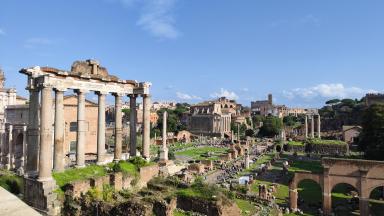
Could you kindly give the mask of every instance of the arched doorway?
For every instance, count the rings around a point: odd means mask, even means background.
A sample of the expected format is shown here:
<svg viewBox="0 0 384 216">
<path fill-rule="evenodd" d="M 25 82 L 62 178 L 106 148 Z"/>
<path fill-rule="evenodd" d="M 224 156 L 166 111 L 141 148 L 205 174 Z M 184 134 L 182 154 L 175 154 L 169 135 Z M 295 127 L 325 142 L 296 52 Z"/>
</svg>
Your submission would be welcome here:
<svg viewBox="0 0 384 216">
<path fill-rule="evenodd" d="M 314 215 L 318 215 L 319 213 L 319 209 L 322 209 L 322 190 L 320 185 L 316 182 L 312 180 L 308 179 L 303 179 L 305 180 L 300 181 L 297 188 L 298 194 L 298 208 L 304 212 L 305 214 Z"/>
<path fill-rule="evenodd" d="M 277 145 L 276 148 L 276 152 L 281 152 L 282 149 L 280 145 Z"/>
<path fill-rule="evenodd" d="M 371 191 L 370 195 L 369 199 L 370 197 L 369 203 L 370 215 L 375 216 L 379 216 L 384 215 L 384 186 L 379 186 L 381 187 L 377 187 Z"/>
<path fill-rule="evenodd" d="M 342 183 L 335 185 L 332 190 L 332 212 L 336 215 L 341 216 L 360 215 L 359 212 L 359 194 L 357 189 L 351 185 L 346 183 Z"/>
<path fill-rule="evenodd" d="M 23 155 L 23 134 L 21 133 L 17 135 L 15 142 L 15 153 L 14 151 L 15 157 L 15 167 L 17 170 L 20 166 L 21 168 L 21 159 Z"/>
<path fill-rule="evenodd" d="M 288 152 L 289 148 L 288 150 L 288 144 L 284 144 L 283 146 L 283 150 L 286 152 Z"/>
</svg>

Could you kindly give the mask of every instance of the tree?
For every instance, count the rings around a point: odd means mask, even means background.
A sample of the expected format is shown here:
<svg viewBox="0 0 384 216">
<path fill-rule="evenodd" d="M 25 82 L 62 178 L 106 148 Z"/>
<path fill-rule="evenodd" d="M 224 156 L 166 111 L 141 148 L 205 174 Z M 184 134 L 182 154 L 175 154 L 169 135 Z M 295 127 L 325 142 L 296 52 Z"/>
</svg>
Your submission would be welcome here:
<svg viewBox="0 0 384 216">
<path fill-rule="evenodd" d="M 279 135 L 280 131 L 282 130 L 283 124 L 282 120 L 280 118 L 270 115 L 271 116 L 267 116 L 263 123 L 263 126 L 260 128 L 259 135 L 263 137 L 272 137 L 278 135 Z"/>
<path fill-rule="evenodd" d="M 294 116 L 285 116 L 283 119 L 284 126 L 285 125 L 290 127 L 295 126 L 298 121 L 298 118 Z"/>
<path fill-rule="evenodd" d="M 327 105 L 332 105 L 337 104 L 341 102 L 340 99 L 333 99 L 326 102 Z"/>
<path fill-rule="evenodd" d="M 376 160 L 384 160 L 384 104 L 374 104 L 365 111 L 363 115 L 362 127 L 363 127 L 362 133 L 360 135 L 359 143 L 359 147 L 365 154 L 365 159 Z"/>
<path fill-rule="evenodd" d="M 245 132 L 245 136 L 249 136 L 250 137 L 254 136 L 254 134 L 255 134 L 253 129 L 247 129 Z"/>
</svg>

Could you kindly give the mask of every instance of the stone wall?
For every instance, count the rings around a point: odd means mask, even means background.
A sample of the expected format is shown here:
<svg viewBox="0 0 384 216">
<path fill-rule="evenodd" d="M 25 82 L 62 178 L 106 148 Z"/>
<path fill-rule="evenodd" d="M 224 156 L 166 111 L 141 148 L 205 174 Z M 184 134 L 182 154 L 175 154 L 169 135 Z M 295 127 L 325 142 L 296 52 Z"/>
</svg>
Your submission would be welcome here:
<svg viewBox="0 0 384 216">
<path fill-rule="evenodd" d="M 140 179 L 138 183 L 138 187 L 146 187 L 147 183 L 153 178 L 157 176 L 158 176 L 159 172 L 159 167 L 156 163 L 155 165 L 143 167 L 141 168 L 140 169 L 139 173 Z"/>
<path fill-rule="evenodd" d="M 191 211 L 200 213 L 209 216 L 228 216 L 241 215 L 241 212 L 237 205 L 233 203 L 227 203 L 223 204 L 222 202 L 213 202 L 196 198 L 187 197 L 183 197 L 179 196 L 177 199 L 177 208 L 181 209 L 185 211 Z"/>
</svg>

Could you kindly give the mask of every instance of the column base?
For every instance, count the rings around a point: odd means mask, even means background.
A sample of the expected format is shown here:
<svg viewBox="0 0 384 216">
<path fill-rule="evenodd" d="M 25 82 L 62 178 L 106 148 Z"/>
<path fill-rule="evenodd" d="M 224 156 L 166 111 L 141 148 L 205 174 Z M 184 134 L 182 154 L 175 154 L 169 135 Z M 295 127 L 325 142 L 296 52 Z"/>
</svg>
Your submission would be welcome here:
<svg viewBox="0 0 384 216">
<path fill-rule="evenodd" d="M 75 165 L 75 168 L 84 168 L 86 166 L 84 165 Z"/>
<path fill-rule="evenodd" d="M 24 201 L 29 205 L 33 207 L 37 210 L 44 215 L 54 216 L 59 215 L 61 208 L 60 203 L 57 199 L 57 194 L 53 192 L 57 187 L 56 182 L 51 178 L 45 178 L 44 181 L 28 178 L 24 178 Z"/>
</svg>

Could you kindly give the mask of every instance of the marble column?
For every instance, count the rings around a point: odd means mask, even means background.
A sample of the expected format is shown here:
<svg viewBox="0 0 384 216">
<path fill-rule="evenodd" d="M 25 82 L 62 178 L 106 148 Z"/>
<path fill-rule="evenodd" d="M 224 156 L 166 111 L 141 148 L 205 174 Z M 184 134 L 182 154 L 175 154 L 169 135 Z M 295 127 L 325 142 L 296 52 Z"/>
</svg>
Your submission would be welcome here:
<svg viewBox="0 0 384 216">
<path fill-rule="evenodd" d="M 122 109 L 121 94 L 114 94 L 115 98 L 115 142 L 114 161 L 118 161 L 122 159 Z"/>
<path fill-rule="evenodd" d="M 162 148 L 160 150 L 160 154 L 159 158 L 160 162 L 164 162 L 168 161 L 168 157 L 167 140 L 167 113 L 168 112 L 164 111 L 163 116 L 163 120 L 162 137 Z"/>
<path fill-rule="evenodd" d="M 106 128 L 105 111 L 105 103 L 106 93 L 101 92 L 97 92 L 98 96 L 98 118 L 97 137 L 97 164 L 104 164 L 105 148 L 105 132 Z"/>
<path fill-rule="evenodd" d="M 39 115 L 40 117 L 39 108 L 40 110 L 39 101 L 39 89 L 35 88 L 29 88 L 29 113 L 27 137 L 27 150 L 26 173 L 26 177 L 36 177 L 38 173 L 37 174 L 38 168 L 39 145 Z"/>
<path fill-rule="evenodd" d="M 318 132 L 317 133 L 319 140 L 321 137 L 321 116 L 319 115 L 317 115 L 318 119 L 316 120 L 318 120 L 317 125 Z"/>
<path fill-rule="evenodd" d="M 11 125 L 9 125 L 8 130 L 8 146 L 7 159 L 7 163 L 6 167 L 7 169 L 11 169 L 14 168 L 13 164 L 14 160 L 13 145 L 13 126 Z"/>
<path fill-rule="evenodd" d="M 130 95 L 129 94 L 130 100 L 130 156 L 133 157 L 137 155 L 136 151 L 137 145 L 137 138 L 136 131 L 137 133 L 136 126 L 137 114 L 136 105 L 136 101 L 137 95 L 132 95 L 134 94 Z"/>
<path fill-rule="evenodd" d="M 55 112 L 54 133 L 54 164 L 53 168 L 55 172 L 60 172 L 64 171 L 64 160 L 65 156 L 64 151 L 64 135 L 65 137 L 64 128 L 64 123 L 65 125 L 64 116 L 64 91 L 66 90 L 59 89 L 55 89 Z"/>
<path fill-rule="evenodd" d="M 149 159 L 150 157 L 150 116 L 151 100 L 151 96 L 149 95 L 143 95 L 143 139 L 142 137 L 143 143 L 143 154 L 142 154 L 144 158 Z"/>
<path fill-rule="evenodd" d="M 41 97 L 41 105 L 40 114 L 41 118 L 40 131 L 40 141 L 39 160 L 39 164 L 38 177 L 39 181 L 48 181 L 52 179 L 51 172 L 52 174 L 52 114 L 52 87 L 48 86 L 43 86 L 41 92 L 42 90 Z"/>
<path fill-rule="evenodd" d="M 315 133 L 314 135 L 315 128 L 314 130 L 315 125 L 314 120 L 314 115 L 312 115 L 311 120 L 311 138 L 315 138 Z"/>
<path fill-rule="evenodd" d="M 27 135 L 27 126 L 23 126 L 23 138 L 22 149 L 23 147 L 22 151 L 21 164 L 22 169 L 25 170 L 25 165 L 26 151 L 27 141 L 26 143 Z"/>
<path fill-rule="evenodd" d="M 308 138 L 308 117 L 309 116 L 305 115 L 305 138 Z"/>
<path fill-rule="evenodd" d="M 87 93 L 83 90 L 77 90 L 75 91 L 78 95 L 77 116 L 77 138 L 76 159 L 76 166 L 79 167 L 84 167 L 85 165 L 85 153 L 86 135 L 87 127 L 86 129 L 85 110 L 85 93 Z"/>
</svg>

